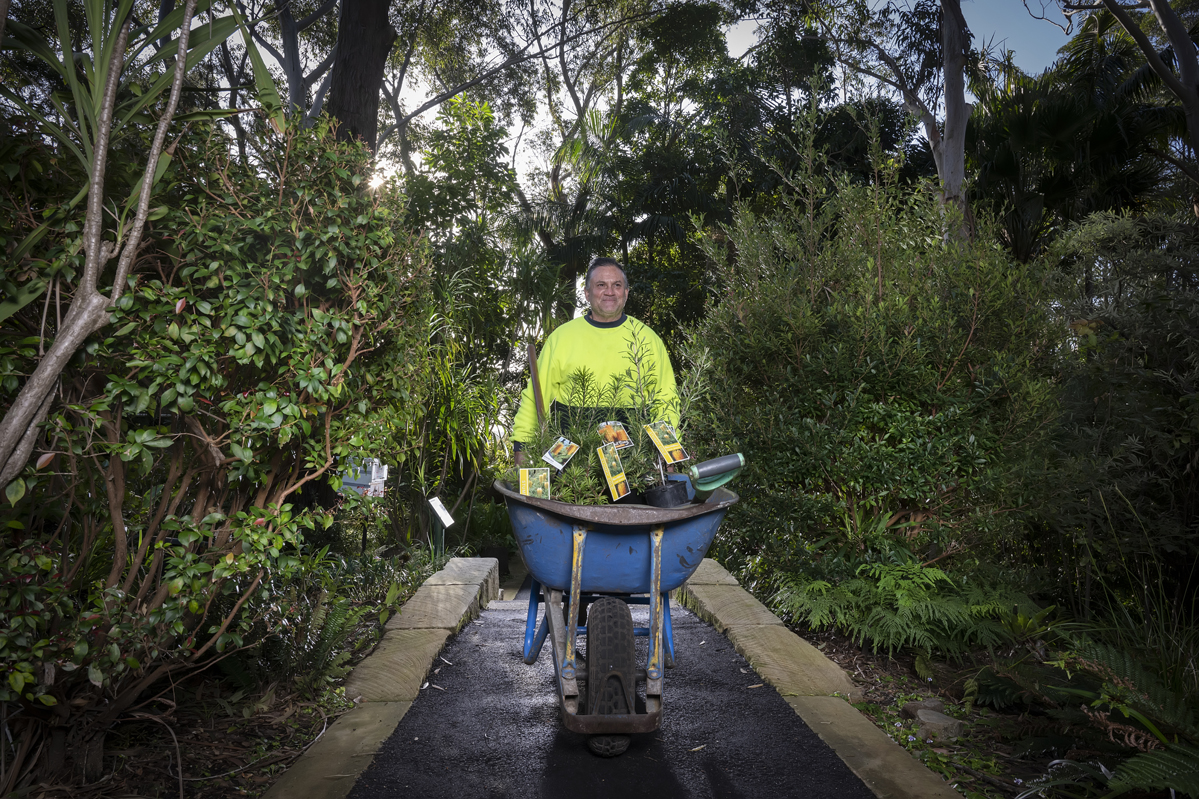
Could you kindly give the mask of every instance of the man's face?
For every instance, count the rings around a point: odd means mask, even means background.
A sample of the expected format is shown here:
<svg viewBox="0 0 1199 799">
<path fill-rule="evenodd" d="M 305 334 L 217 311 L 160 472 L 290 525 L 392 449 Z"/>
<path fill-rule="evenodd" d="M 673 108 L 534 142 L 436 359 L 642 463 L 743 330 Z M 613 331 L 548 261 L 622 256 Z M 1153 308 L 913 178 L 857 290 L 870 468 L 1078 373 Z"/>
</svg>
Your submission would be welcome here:
<svg viewBox="0 0 1199 799">
<path fill-rule="evenodd" d="M 585 290 L 585 295 L 591 307 L 591 314 L 596 321 L 605 322 L 617 321 L 621 316 L 628 296 L 628 290 L 622 270 L 613 266 L 602 266 L 595 269 Z"/>
</svg>

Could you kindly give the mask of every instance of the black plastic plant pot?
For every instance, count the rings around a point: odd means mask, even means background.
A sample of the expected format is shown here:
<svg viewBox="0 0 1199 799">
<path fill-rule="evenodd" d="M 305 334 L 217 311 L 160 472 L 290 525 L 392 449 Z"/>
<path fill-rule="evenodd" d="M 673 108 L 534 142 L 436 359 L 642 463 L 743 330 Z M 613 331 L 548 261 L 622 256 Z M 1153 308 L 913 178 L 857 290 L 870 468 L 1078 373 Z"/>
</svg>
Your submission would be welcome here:
<svg viewBox="0 0 1199 799">
<path fill-rule="evenodd" d="M 661 508 L 670 508 L 682 506 L 688 504 L 687 487 L 683 481 L 668 480 L 664 485 L 656 486 L 645 491 L 645 501 L 648 505 Z"/>
</svg>

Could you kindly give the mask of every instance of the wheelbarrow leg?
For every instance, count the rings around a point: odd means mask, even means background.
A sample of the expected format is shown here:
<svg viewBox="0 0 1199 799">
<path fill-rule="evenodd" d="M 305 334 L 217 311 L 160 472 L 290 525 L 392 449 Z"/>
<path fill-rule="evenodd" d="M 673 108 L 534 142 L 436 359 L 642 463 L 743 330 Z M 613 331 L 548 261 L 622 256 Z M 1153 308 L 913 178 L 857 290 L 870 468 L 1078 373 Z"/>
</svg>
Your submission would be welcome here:
<svg viewBox="0 0 1199 799">
<path fill-rule="evenodd" d="M 651 530 L 651 564 L 649 654 L 646 672 L 646 709 L 650 714 L 661 709 L 663 665 L 663 596 L 661 590 L 662 552 L 663 526 L 657 526 Z"/>
<path fill-rule="evenodd" d="M 671 617 L 670 598 L 669 592 L 663 592 L 662 597 L 664 613 L 664 631 L 666 643 L 665 660 L 665 664 L 667 668 L 674 668 L 675 664 L 675 652 L 673 640 Z"/>
<path fill-rule="evenodd" d="M 535 580 L 531 580 L 530 593 L 523 652 L 523 659 L 526 664 L 531 665 L 536 662 L 543 647 L 548 631 L 548 626 L 546 620 L 542 619 L 540 626 L 537 625 L 537 620 L 539 605 L 540 584 Z"/>
<path fill-rule="evenodd" d="M 572 578 L 567 613 L 569 617 L 566 641 L 566 657 L 561 670 L 564 678 L 573 680 L 576 676 L 576 641 L 579 624 L 578 611 L 581 598 L 581 574 L 587 533 L 586 528 L 576 525 L 573 530 Z"/>
<path fill-rule="evenodd" d="M 560 705 L 565 712 L 572 715 L 578 713 L 579 695 L 578 684 L 574 674 L 568 677 L 565 673 L 564 665 L 567 657 L 567 648 L 566 628 L 563 610 L 563 593 L 559 590 L 550 590 L 545 598 L 546 602 L 545 619 L 548 626 L 549 637 L 557 679 Z"/>
</svg>

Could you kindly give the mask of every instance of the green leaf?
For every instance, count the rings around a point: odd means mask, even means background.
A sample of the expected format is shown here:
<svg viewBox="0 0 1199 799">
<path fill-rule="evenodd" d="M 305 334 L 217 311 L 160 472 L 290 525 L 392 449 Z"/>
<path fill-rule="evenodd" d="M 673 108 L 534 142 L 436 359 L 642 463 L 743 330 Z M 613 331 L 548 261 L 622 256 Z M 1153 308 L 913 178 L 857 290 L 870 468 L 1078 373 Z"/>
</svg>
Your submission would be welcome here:
<svg viewBox="0 0 1199 799">
<path fill-rule="evenodd" d="M 5 320 L 39 297 L 46 288 L 47 283 L 39 279 L 33 279 L 21 286 L 11 298 L 0 303 L 0 321 Z"/>
<path fill-rule="evenodd" d="M 231 16 L 216 19 L 194 27 L 189 35 L 185 72 L 189 72 L 202 61 L 205 57 L 227 39 L 236 27 L 236 20 Z M 174 69 L 173 59 L 177 53 L 178 44 L 177 38 L 149 59 L 146 65 L 161 60 L 171 59 L 171 66 L 158 77 L 135 102 L 123 106 L 120 120 L 114 127 L 114 132 L 123 127 L 140 114 L 163 94 L 168 92 L 173 81 Z"/>
<path fill-rule="evenodd" d="M 175 122 L 183 122 L 207 120 L 216 120 L 226 118 L 241 113 L 236 109 L 202 109 L 183 114 L 179 114 L 174 117 Z"/>
<path fill-rule="evenodd" d="M 51 695 L 47 694 L 43 694 L 38 696 L 38 700 L 44 705 L 51 707 L 56 706 L 57 702 L 56 698 Z"/>
<path fill-rule="evenodd" d="M 233 12 L 241 31 L 246 49 L 252 63 L 255 84 L 259 101 L 276 131 L 282 136 L 286 128 L 286 121 L 283 104 L 274 82 L 252 37 L 235 6 Z"/>
<path fill-rule="evenodd" d="M 8 485 L 5 490 L 6 497 L 11 505 L 15 505 L 24 495 L 26 490 L 26 485 L 23 479 L 17 478 Z"/>
<path fill-rule="evenodd" d="M 149 46 L 153 45 L 160 40 L 173 35 L 182 23 L 185 9 L 183 5 L 179 4 L 157 24 L 153 30 L 147 33 L 145 39 L 141 40 L 140 46 L 133 50 L 127 58 L 132 58 Z M 163 48 L 148 61 L 151 62 L 173 56 L 177 51 L 177 41 Z M 199 0 L 193 13 L 193 19 L 197 19 L 207 11 L 211 5 L 211 0 Z M 189 35 L 189 45 L 193 43 Z M 223 20 L 232 20 L 229 16 Z"/>
<path fill-rule="evenodd" d="M 150 189 L 152 193 L 169 166 L 173 158 L 173 155 L 164 151 L 160 155 L 150 183 Z M 144 181 L 144 175 L 142 179 L 138 180 L 134 186 L 125 204 L 126 213 L 135 206 L 142 190 Z M 162 213 L 158 214 L 160 219 L 167 212 L 164 208 Z"/>
<path fill-rule="evenodd" d="M 17 670 L 9 671 L 8 678 L 8 683 L 13 690 L 19 693 L 22 689 L 26 682 L 25 673 Z"/>
<path fill-rule="evenodd" d="M 103 677 L 102 673 L 95 663 L 93 663 L 88 665 L 88 679 L 95 687 L 103 687 Z"/>
</svg>

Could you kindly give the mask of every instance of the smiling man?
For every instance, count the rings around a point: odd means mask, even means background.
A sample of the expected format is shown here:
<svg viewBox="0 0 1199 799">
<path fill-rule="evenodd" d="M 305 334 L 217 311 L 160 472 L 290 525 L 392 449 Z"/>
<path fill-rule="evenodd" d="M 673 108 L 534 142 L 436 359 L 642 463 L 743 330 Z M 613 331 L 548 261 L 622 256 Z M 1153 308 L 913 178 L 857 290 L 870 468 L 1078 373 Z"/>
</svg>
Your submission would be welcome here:
<svg viewBox="0 0 1199 799">
<path fill-rule="evenodd" d="M 547 338 L 537 359 L 537 369 L 543 401 L 554 425 L 560 427 L 560 418 L 569 409 L 568 398 L 571 374 L 585 368 L 593 374 L 601 388 L 607 387 L 615 376 L 633 378 L 631 356 L 634 347 L 645 347 L 642 360 L 646 384 L 652 388 L 655 418 L 668 420 L 678 427 L 678 401 L 674 373 L 664 345 L 658 335 L 641 322 L 625 314 L 624 308 L 629 293 L 626 275 L 620 264 L 612 258 L 598 257 L 590 263 L 583 288 L 590 307 L 589 312 L 558 327 Z M 525 462 L 522 443 L 531 439 L 537 429 L 537 414 L 531 380 L 522 393 L 520 405 L 513 424 L 512 437 L 516 445 L 518 465 Z M 626 384 L 616 399 L 617 406 L 632 407 L 633 397 Z"/>
</svg>

